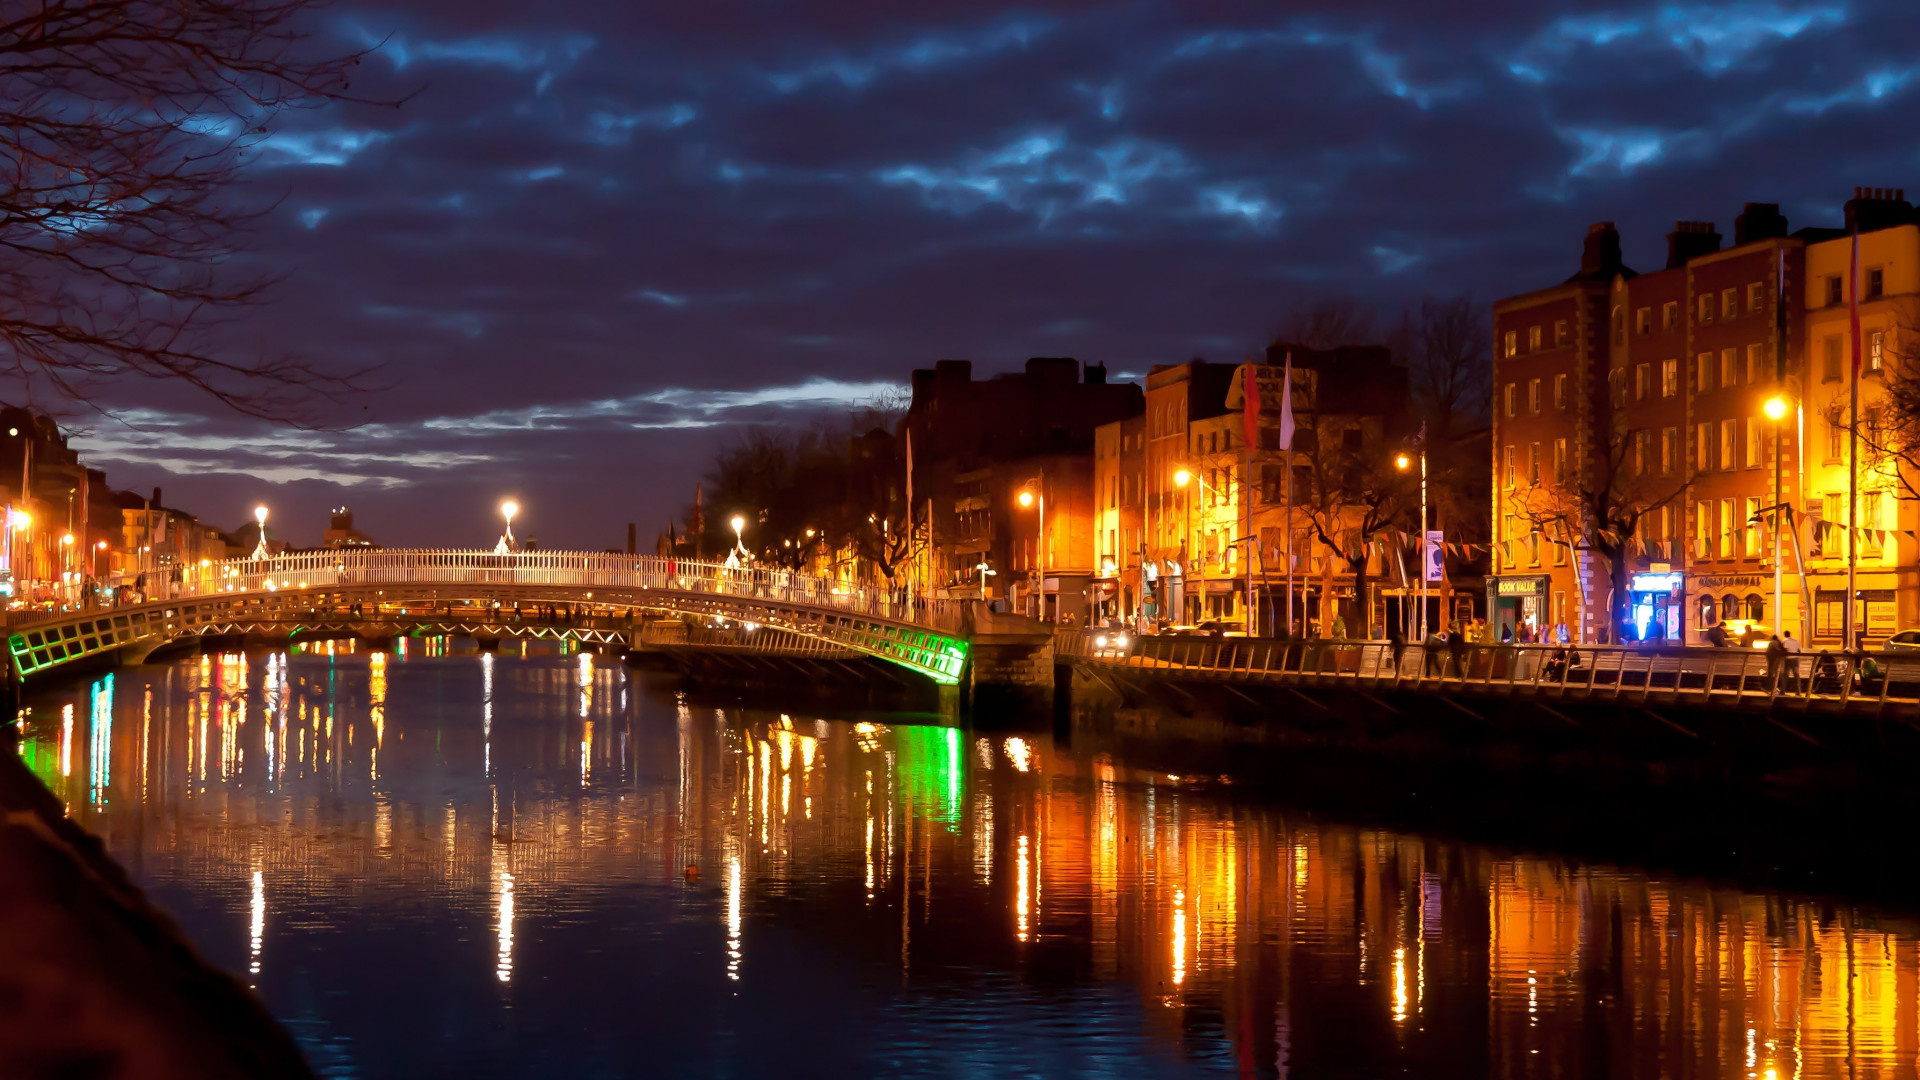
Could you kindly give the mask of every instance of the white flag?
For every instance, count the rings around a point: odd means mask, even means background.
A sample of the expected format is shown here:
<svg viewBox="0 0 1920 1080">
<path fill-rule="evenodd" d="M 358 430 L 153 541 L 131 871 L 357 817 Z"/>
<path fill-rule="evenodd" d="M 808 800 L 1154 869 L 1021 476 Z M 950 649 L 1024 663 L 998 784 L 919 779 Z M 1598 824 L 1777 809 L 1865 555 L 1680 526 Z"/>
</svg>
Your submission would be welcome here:
<svg viewBox="0 0 1920 1080">
<path fill-rule="evenodd" d="M 1295 429 L 1295 422 L 1293 413 L 1291 387 L 1291 365 L 1289 352 L 1287 357 L 1284 371 L 1279 430 L 1279 449 L 1290 451 Z"/>
</svg>

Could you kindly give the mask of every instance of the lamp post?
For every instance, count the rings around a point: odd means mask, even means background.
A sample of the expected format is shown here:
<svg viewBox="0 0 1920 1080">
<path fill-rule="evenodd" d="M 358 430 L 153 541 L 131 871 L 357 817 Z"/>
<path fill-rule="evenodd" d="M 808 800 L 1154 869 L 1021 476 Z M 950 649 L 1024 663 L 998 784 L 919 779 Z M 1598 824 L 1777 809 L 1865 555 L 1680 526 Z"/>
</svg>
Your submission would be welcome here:
<svg viewBox="0 0 1920 1080">
<path fill-rule="evenodd" d="M 1420 470 L 1420 525 L 1419 550 L 1421 554 L 1417 585 L 1418 611 L 1416 630 L 1418 640 L 1424 643 L 1427 637 L 1427 592 L 1426 587 L 1428 554 L 1427 549 L 1427 455 L 1423 444 L 1417 452 Z M 1412 456 L 1404 451 L 1396 456 L 1395 463 L 1398 470 L 1405 471 L 1412 465 Z"/>
<path fill-rule="evenodd" d="M 1191 519 L 1193 500 L 1185 494 L 1185 489 L 1193 478 L 1193 474 L 1186 467 L 1180 467 L 1175 472 L 1173 478 L 1176 488 L 1180 490 L 1183 507 L 1183 532 L 1181 550 L 1183 556 L 1182 567 L 1183 592 L 1182 601 L 1184 609 L 1186 600 L 1185 591 L 1186 578 L 1192 576 L 1191 571 L 1194 561 L 1194 550 L 1198 547 L 1194 542 Z M 1197 623 L 1198 619 L 1190 620 Z"/>
<path fill-rule="evenodd" d="M 1782 628 L 1784 623 L 1783 594 L 1783 554 L 1781 513 L 1786 510 L 1788 502 L 1783 487 L 1783 430 L 1782 423 L 1789 414 L 1790 404 L 1784 395 L 1774 395 L 1764 403 L 1763 411 L 1774 426 L 1774 477 L 1776 506 L 1774 516 L 1774 571 L 1773 608 L 1776 633 Z M 1809 631 L 1803 626 L 1803 637 L 1809 636 Z"/>
<path fill-rule="evenodd" d="M 93 561 L 93 572 L 97 581 L 105 578 L 105 573 L 101 561 L 108 547 L 107 541 L 101 540 L 96 543 Z"/>
<path fill-rule="evenodd" d="M 25 546 L 28 554 L 20 561 L 30 563 L 30 547 L 32 516 L 27 510 L 8 510 L 8 525 L 9 567 L 13 574 L 16 597 L 20 597 L 25 579 L 20 572 L 19 564 L 15 562 L 13 551 L 17 546 Z M 20 542 L 16 546 L 13 536 L 14 532 L 22 534 Z"/>
<path fill-rule="evenodd" d="M 265 528 L 269 513 L 268 509 L 264 504 L 256 506 L 254 513 L 258 528 L 258 540 L 256 548 L 252 555 L 254 560 L 263 560 L 269 558 L 270 554 Z"/>
<path fill-rule="evenodd" d="M 78 592 L 77 583 L 73 583 L 73 554 L 76 538 L 70 531 L 62 535 L 60 539 L 61 563 L 61 578 L 63 591 L 68 591 L 74 594 Z M 73 586 L 72 590 L 67 589 L 69 585 Z"/>
<path fill-rule="evenodd" d="M 744 516 L 735 513 L 730 520 L 730 524 L 736 535 L 735 551 L 741 554 L 745 553 L 743 541 L 743 530 L 746 522 Z"/>
<path fill-rule="evenodd" d="M 1044 579 L 1046 570 L 1045 547 L 1045 501 L 1043 477 L 1037 476 L 1027 482 L 1027 486 L 1020 491 L 1016 499 L 1022 508 L 1037 506 L 1036 549 L 1035 563 L 1037 568 L 1033 601 L 1034 618 L 1039 618 L 1043 613 L 1041 595 L 1044 590 Z"/>
<path fill-rule="evenodd" d="M 502 502 L 500 508 L 505 524 L 505 529 L 501 545 L 504 551 L 509 552 L 515 550 L 516 543 L 511 530 L 512 521 L 520 509 L 516 501 L 510 499 Z"/>
</svg>

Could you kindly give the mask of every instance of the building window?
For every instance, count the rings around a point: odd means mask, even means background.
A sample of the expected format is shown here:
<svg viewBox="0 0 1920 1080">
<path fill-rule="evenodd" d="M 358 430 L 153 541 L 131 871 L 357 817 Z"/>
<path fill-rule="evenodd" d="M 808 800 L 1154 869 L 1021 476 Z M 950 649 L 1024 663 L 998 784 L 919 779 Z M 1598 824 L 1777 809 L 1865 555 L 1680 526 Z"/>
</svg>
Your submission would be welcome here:
<svg viewBox="0 0 1920 1080">
<path fill-rule="evenodd" d="M 1672 475 L 1675 470 L 1676 460 L 1680 455 L 1679 438 L 1679 430 L 1676 426 L 1663 429 L 1661 448 L 1661 475 Z"/>
<path fill-rule="evenodd" d="M 1881 492 L 1877 490 L 1859 492 L 1859 505 L 1861 553 L 1877 559 L 1881 553 L 1881 545 L 1879 532 L 1883 527 L 1881 523 Z"/>
<path fill-rule="evenodd" d="M 1626 344 L 1626 317 L 1624 308 L 1617 305 L 1612 308 L 1611 318 L 1613 342 L 1617 347 Z"/>
<path fill-rule="evenodd" d="M 1701 501 L 1696 504 L 1695 519 L 1695 538 L 1698 557 L 1707 559 L 1712 553 L 1711 541 L 1713 504 L 1709 501 Z"/>
<path fill-rule="evenodd" d="M 1761 310 L 1764 298 L 1764 286 L 1762 282 L 1750 282 L 1747 288 L 1747 309 L 1749 313 L 1757 313 Z"/>
<path fill-rule="evenodd" d="M 1739 421 L 1735 419 L 1727 419 L 1720 422 L 1720 447 L 1719 468 L 1723 470 L 1731 470 L 1737 467 L 1736 455 L 1739 442 Z"/>
<path fill-rule="evenodd" d="M 1702 294 L 1697 299 L 1696 322 L 1700 324 L 1710 324 L 1713 320 L 1713 297 L 1709 294 Z"/>
<path fill-rule="evenodd" d="M 1743 467 L 1751 469 L 1759 466 L 1761 462 L 1763 427 L 1758 418 L 1748 417 L 1745 424 L 1746 434 Z"/>
<path fill-rule="evenodd" d="M 1844 427 L 1838 423 L 1828 423 L 1828 440 L 1827 463 L 1837 463 L 1844 455 L 1845 432 Z"/>
<path fill-rule="evenodd" d="M 1559 438 L 1554 441 L 1553 452 L 1552 474 L 1555 484 L 1564 484 L 1566 479 L 1567 440 L 1563 438 Z"/>
<path fill-rule="evenodd" d="M 1666 359 L 1661 366 L 1661 396 L 1665 398 L 1675 397 L 1678 393 L 1679 374 L 1677 359 Z"/>
<path fill-rule="evenodd" d="M 1757 344 L 1749 344 L 1746 348 L 1746 366 L 1745 381 L 1749 384 L 1754 384 L 1761 381 L 1761 368 L 1762 346 Z"/>
<path fill-rule="evenodd" d="M 1509 445 L 1505 447 L 1504 460 L 1505 484 L 1510 489 L 1516 486 L 1517 482 L 1516 457 L 1516 450 L 1513 445 Z"/>
<path fill-rule="evenodd" d="M 1540 481 L 1542 459 L 1541 444 L 1533 441 L 1530 448 L 1529 469 L 1529 483 L 1537 486 Z"/>
<path fill-rule="evenodd" d="M 1875 267 L 1866 270 L 1866 279 L 1863 299 L 1869 300 L 1879 298 L 1884 295 L 1884 272 L 1882 268 Z"/>
<path fill-rule="evenodd" d="M 1518 352 L 1518 339 L 1516 331 L 1507 331 L 1503 338 L 1503 356 L 1509 358 L 1515 357 Z"/>
<path fill-rule="evenodd" d="M 1721 298 L 1721 315 L 1723 319 L 1733 319 L 1739 314 L 1738 293 L 1737 288 L 1727 288 L 1722 291 Z"/>
<path fill-rule="evenodd" d="M 1696 424 L 1695 468 L 1700 471 L 1706 471 L 1712 468 L 1712 447 L 1711 424 L 1704 422 Z"/>
<path fill-rule="evenodd" d="M 1647 398 L 1651 390 L 1651 364 L 1642 363 L 1635 366 L 1635 401 L 1641 401 Z"/>
<path fill-rule="evenodd" d="M 1517 389 L 1518 383 L 1508 383 L 1505 388 L 1505 413 L 1508 418 L 1512 418 L 1516 416 Z"/>
<path fill-rule="evenodd" d="M 1528 339 L 1528 351 L 1538 351 L 1543 347 L 1542 326 L 1536 324 L 1529 328 Z"/>
<path fill-rule="evenodd" d="M 1828 275 L 1825 279 L 1825 305 L 1831 307 L 1840 305 L 1845 302 L 1843 280 L 1840 275 Z"/>
<path fill-rule="evenodd" d="M 1554 327 L 1554 341 L 1556 347 L 1564 347 L 1569 341 L 1569 329 L 1567 320 L 1555 320 Z"/>
<path fill-rule="evenodd" d="M 1566 398 L 1567 374 L 1556 374 L 1553 378 L 1553 388 L 1554 406 L 1557 411 L 1564 411 L 1567 404 Z"/>
<path fill-rule="evenodd" d="M 1722 349 L 1720 361 L 1720 384 L 1723 388 L 1737 385 L 1739 375 L 1738 362 L 1738 350 L 1733 348 Z"/>
<path fill-rule="evenodd" d="M 1529 381 L 1529 404 L 1530 414 L 1537 415 L 1541 412 L 1542 400 L 1542 380 L 1536 378 Z"/>
<path fill-rule="evenodd" d="M 1668 301 L 1662 305 L 1662 331 L 1672 331 L 1677 328 L 1679 320 L 1678 311 L 1680 304 L 1676 301 Z"/>
<path fill-rule="evenodd" d="M 1632 433 L 1632 471 L 1635 477 L 1647 475 L 1651 457 L 1650 446 L 1650 435 L 1648 431 L 1640 430 Z"/>
<path fill-rule="evenodd" d="M 1735 531 L 1734 517 L 1736 500 L 1729 498 L 1720 500 L 1719 507 L 1718 554 L 1723 558 L 1731 558 L 1734 554 L 1733 546 Z"/>
<path fill-rule="evenodd" d="M 1865 369 L 1868 374 L 1875 374 L 1883 371 L 1884 331 L 1870 331 L 1866 336 L 1866 346 Z"/>
<path fill-rule="evenodd" d="M 1699 354 L 1696 359 L 1696 376 L 1695 381 L 1696 393 L 1705 393 L 1712 389 L 1713 370 L 1713 354 L 1704 352 Z"/>
<path fill-rule="evenodd" d="M 1756 497 L 1749 497 L 1745 500 L 1746 511 L 1744 555 L 1748 557 L 1757 557 L 1761 551 L 1761 531 L 1758 519 L 1762 501 Z"/>
<path fill-rule="evenodd" d="M 1653 327 L 1651 307 L 1641 307 L 1636 310 L 1635 317 L 1635 329 L 1637 334 L 1642 335 L 1649 334 Z"/>
<path fill-rule="evenodd" d="M 1841 379 L 1843 349 L 1842 340 L 1838 335 L 1825 337 L 1823 344 L 1822 381 L 1836 382 Z"/>
</svg>

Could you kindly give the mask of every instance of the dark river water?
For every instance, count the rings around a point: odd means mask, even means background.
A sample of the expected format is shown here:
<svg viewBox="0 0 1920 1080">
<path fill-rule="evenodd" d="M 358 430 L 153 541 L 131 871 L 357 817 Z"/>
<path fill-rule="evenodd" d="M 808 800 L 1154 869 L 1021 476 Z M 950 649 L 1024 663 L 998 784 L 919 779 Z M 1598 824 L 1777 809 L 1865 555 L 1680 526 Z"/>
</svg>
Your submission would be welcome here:
<svg viewBox="0 0 1920 1080">
<path fill-rule="evenodd" d="M 1153 1077 L 1915 1077 L 1920 1038 L 1920 939 L 1914 928 L 1837 906 L 1323 820 L 1214 781 L 1150 773 L 1043 734 L 974 734 L 948 726 L 692 705 L 654 677 L 579 655 L 481 656 L 414 641 L 406 654 L 230 654 L 125 670 L 33 699 L 20 752 L 214 961 L 256 987 L 324 1075 L 346 1077 Z"/>
</svg>

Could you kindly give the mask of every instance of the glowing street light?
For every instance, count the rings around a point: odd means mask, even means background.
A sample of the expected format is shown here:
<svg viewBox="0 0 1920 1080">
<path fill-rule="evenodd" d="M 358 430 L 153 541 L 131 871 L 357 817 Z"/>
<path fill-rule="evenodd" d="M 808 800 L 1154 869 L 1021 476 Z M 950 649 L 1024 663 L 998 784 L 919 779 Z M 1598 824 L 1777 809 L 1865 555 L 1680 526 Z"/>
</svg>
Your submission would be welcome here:
<svg viewBox="0 0 1920 1080">
<path fill-rule="evenodd" d="M 516 501 L 509 499 L 503 501 L 499 506 L 505 522 L 505 531 L 496 549 L 496 553 L 505 553 L 514 550 L 516 545 L 511 529 L 512 521 L 520 509 Z"/>
<path fill-rule="evenodd" d="M 1192 480 L 1192 474 L 1185 468 L 1180 468 L 1175 473 L 1173 478 L 1176 487 L 1184 488 Z"/>
<path fill-rule="evenodd" d="M 1042 477 L 1035 477 L 1017 493 L 1016 502 L 1023 508 L 1035 507 L 1037 502 L 1035 579 L 1032 597 L 1034 606 L 1034 618 L 1044 617 L 1044 581 L 1047 568 L 1046 563 L 1045 500 Z"/>
<path fill-rule="evenodd" d="M 1778 421 L 1784 419 L 1791 405 L 1783 395 L 1775 395 L 1767 400 L 1764 405 L 1765 414 L 1771 420 Z"/>
<path fill-rule="evenodd" d="M 254 515 L 258 528 L 258 543 L 251 557 L 257 560 L 267 559 L 270 555 L 265 528 L 269 513 L 268 508 L 263 504 L 255 506 Z"/>
<path fill-rule="evenodd" d="M 26 531 L 32 526 L 32 516 L 29 512 L 22 510 L 10 511 L 8 520 L 12 528 L 16 531 Z"/>
<path fill-rule="evenodd" d="M 1785 395 L 1777 394 L 1768 398 L 1763 405 L 1763 412 L 1774 425 L 1774 489 L 1775 501 L 1773 526 L 1774 552 L 1773 615 L 1776 634 L 1784 624 L 1783 607 L 1783 577 L 1782 512 L 1790 514 L 1783 486 L 1783 422 L 1791 412 L 1791 403 Z M 1791 525 L 1790 515 L 1786 524 Z M 1808 634 L 1803 627 L 1803 636 Z"/>
<path fill-rule="evenodd" d="M 1418 640 L 1424 643 L 1427 637 L 1427 565 L 1431 557 L 1427 549 L 1427 459 L 1423 427 L 1418 457 L 1420 472 L 1420 537 L 1418 549 L 1422 555 L 1418 577 L 1418 597 L 1419 611 L 1416 629 Z M 1413 465 L 1413 456 L 1403 450 L 1395 456 L 1396 469 L 1406 471 Z"/>
</svg>

